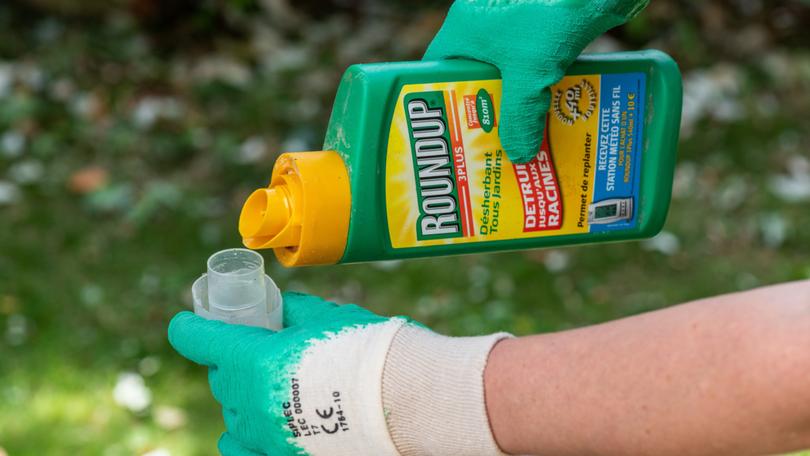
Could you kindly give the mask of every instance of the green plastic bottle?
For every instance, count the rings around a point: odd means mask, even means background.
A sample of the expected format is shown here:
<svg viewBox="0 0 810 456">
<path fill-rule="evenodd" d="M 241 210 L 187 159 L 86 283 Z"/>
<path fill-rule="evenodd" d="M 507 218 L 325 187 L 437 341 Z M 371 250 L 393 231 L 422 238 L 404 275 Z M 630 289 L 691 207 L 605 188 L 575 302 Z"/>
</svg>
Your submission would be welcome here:
<svg viewBox="0 0 810 456">
<path fill-rule="evenodd" d="M 583 55 L 570 68 L 566 77 L 552 88 L 552 105 L 547 118 L 546 134 L 536 157 L 529 164 L 511 164 L 500 144 L 497 132 L 502 83 L 497 69 L 485 63 L 461 60 L 427 61 L 353 65 L 346 70 L 337 93 L 323 151 L 284 153 L 277 159 L 269 187 L 255 191 L 244 204 L 238 227 L 247 248 L 273 248 L 278 259 L 286 266 L 343 263 L 473 253 L 635 239 L 653 236 L 662 229 L 669 206 L 679 129 L 682 96 L 681 79 L 677 64 L 661 51 L 647 51 Z"/>
</svg>

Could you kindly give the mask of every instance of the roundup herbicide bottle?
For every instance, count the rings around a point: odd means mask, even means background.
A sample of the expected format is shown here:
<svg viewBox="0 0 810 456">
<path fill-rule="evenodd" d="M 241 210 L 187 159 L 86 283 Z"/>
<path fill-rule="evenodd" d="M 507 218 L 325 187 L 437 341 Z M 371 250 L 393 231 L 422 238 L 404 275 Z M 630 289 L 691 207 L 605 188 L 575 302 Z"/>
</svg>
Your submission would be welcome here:
<svg viewBox="0 0 810 456">
<path fill-rule="evenodd" d="M 644 238 L 655 235 L 663 226 L 669 206 L 679 127 L 682 97 L 680 72 L 672 59 L 658 50 L 581 56 L 570 68 L 565 78 L 553 87 L 545 137 L 536 157 L 527 164 L 511 164 L 499 141 L 498 127 L 501 85 L 499 70 L 484 63 L 460 60 L 430 61 L 353 65 L 345 72 L 337 93 L 323 151 L 284 153 L 277 159 L 269 186 L 255 191 L 244 204 L 238 226 L 245 245 L 252 249 L 271 248 L 285 266 L 315 265 L 483 252 Z"/>
</svg>

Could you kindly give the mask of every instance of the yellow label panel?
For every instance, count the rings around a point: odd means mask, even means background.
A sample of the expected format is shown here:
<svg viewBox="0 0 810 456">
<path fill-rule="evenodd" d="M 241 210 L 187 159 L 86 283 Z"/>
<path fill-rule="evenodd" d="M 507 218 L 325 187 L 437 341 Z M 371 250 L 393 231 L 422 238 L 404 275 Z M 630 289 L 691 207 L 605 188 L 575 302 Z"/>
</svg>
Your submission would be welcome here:
<svg viewBox="0 0 810 456">
<path fill-rule="evenodd" d="M 552 88 L 552 108 L 548 116 L 546 135 L 536 157 L 526 164 L 514 165 L 508 159 L 498 137 L 498 116 L 501 98 L 501 80 L 489 80 L 405 85 L 400 92 L 392 118 L 386 155 L 385 196 L 390 239 L 393 248 L 402 248 L 563 235 L 628 228 L 634 226 L 638 165 L 638 142 L 627 137 L 628 132 L 640 135 L 640 126 L 628 129 L 627 122 L 638 117 L 638 107 L 632 100 L 643 99 L 643 75 L 630 73 L 611 79 L 611 93 L 599 95 L 604 75 L 568 76 Z M 622 186 L 614 181 L 624 176 L 631 178 Z"/>
</svg>

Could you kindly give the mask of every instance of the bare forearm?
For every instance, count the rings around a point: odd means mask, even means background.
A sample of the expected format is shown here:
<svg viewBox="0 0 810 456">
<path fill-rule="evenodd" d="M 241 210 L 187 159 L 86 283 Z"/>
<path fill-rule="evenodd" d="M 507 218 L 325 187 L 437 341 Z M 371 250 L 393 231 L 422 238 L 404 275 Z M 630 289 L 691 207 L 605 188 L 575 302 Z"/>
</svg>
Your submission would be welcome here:
<svg viewBox="0 0 810 456">
<path fill-rule="evenodd" d="M 505 451 L 516 454 L 581 454 L 732 455 L 775 453 L 810 446 L 810 282 L 799 282 L 707 299 L 588 328 L 503 341 L 491 353 L 485 376 L 487 405 L 495 438 Z"/>
</svg>

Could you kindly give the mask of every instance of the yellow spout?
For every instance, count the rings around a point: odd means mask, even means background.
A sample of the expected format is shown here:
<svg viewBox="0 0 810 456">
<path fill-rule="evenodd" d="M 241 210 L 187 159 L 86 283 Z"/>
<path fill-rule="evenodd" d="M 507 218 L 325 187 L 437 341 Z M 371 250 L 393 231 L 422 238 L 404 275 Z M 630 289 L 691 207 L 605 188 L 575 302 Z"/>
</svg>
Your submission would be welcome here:
<svg viewBox="0 0 810 456">
<path fill-rule="evenodd" d="M 351 199 L 348 173 L 341 157 L 334 151 L 283 153 L 276 162 L 269 187 L 253 191 L 244 204 L 239 219 L 239 231 L 245 246 L 252 249 L 273 248 L 278 260 L 286 266 L 322 264 L 335 264 L 342 257 L 346 246 L 351 206 Z"/>
<path fill-rule="evenodd" d="M 239 231 L 244 240 L 261 238 L 270 239 L 267 244 L 263 242 L 263 246 L 273 248 L 294 246 L 295 243 L 284 245 L 278 240 L 274 239 L 290 221 L 292 214 L 290 196 L 285 184 L 274 187 L 259 189 L 253 192 L 246 201 L 241 212 L 239 222 Z"/>
</svg>

